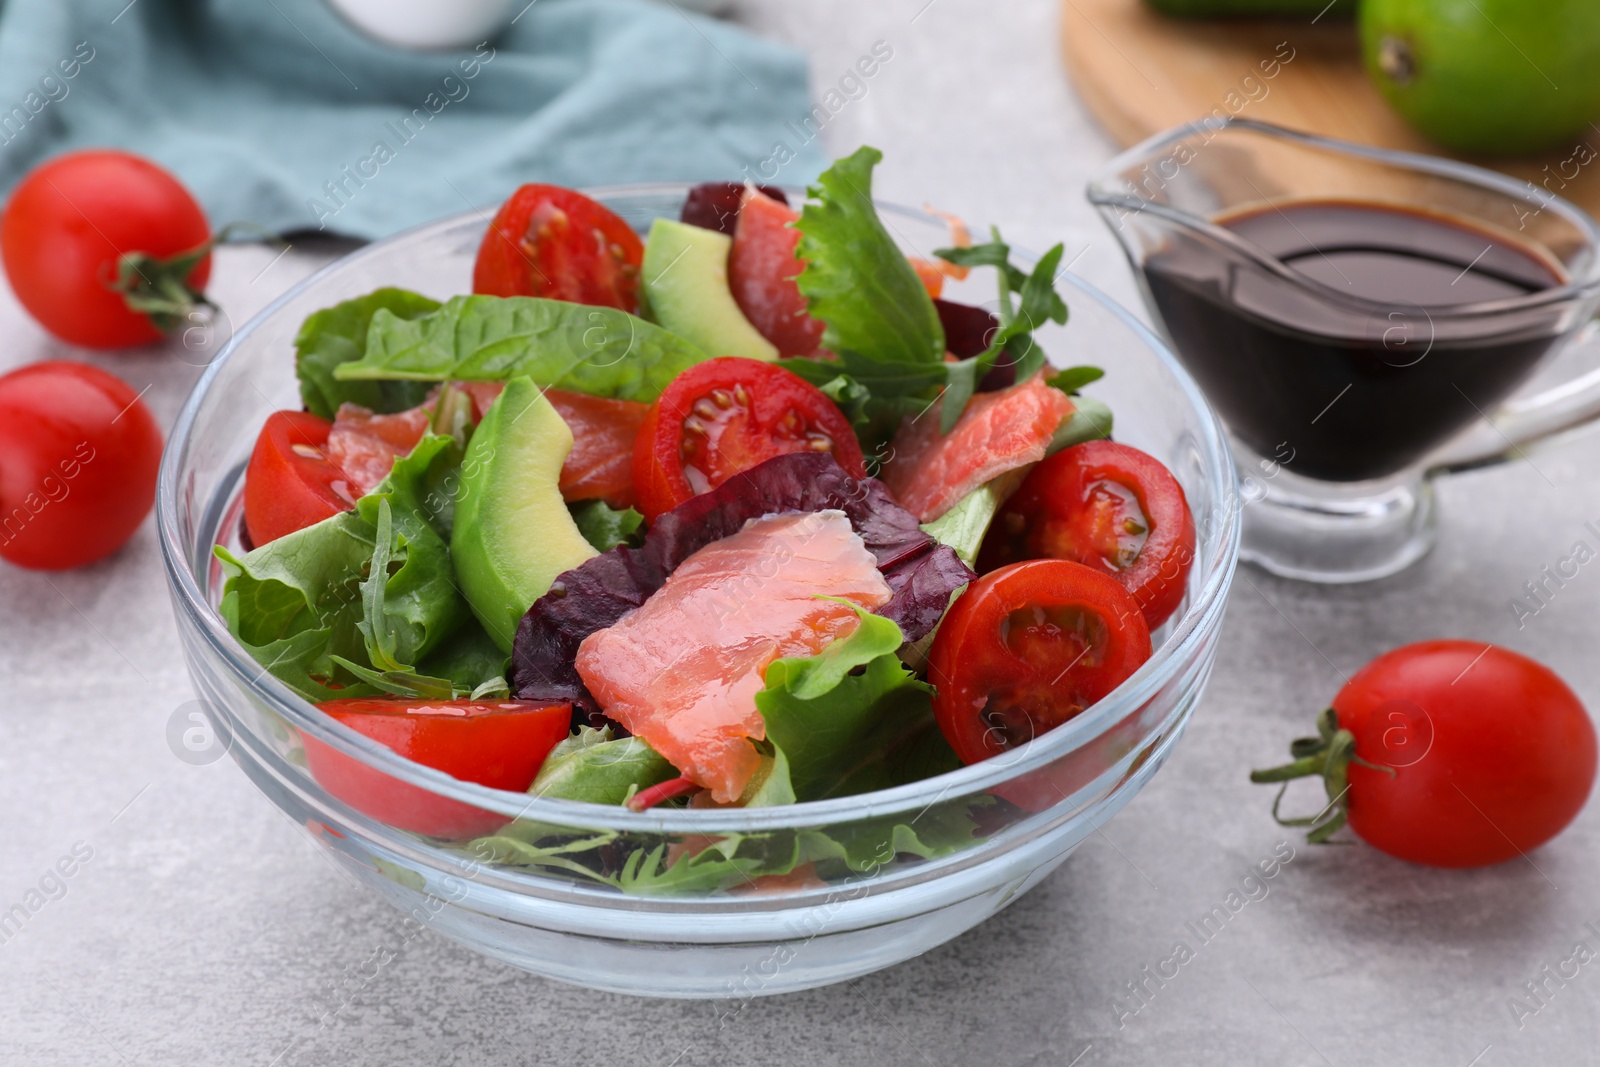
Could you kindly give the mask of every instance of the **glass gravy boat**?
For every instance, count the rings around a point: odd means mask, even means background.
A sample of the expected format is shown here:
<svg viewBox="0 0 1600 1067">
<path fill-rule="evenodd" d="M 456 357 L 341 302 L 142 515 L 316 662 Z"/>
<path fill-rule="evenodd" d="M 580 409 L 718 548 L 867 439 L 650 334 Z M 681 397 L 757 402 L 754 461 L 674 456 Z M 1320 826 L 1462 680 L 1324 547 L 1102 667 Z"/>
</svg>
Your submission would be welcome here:
<svg viewBox="0 0 1600 1067">
<path fill-rule="evenodd" d="M 1129 255 L 1151 313 L 1227 424 L 1242 478 L 1243 558 L 1279 575 L 1318 582 L 1364 581 L 1393 574 L 1421 558 L 1434 543 L 1436 519 L 1430 482 L 1438 474 L 1522 457 L 1525 448 L 1600 418 L 1600 366 L 1528 396 L 1518 392 L 1556 354 L 1589 334 L 1600 299 L 1600 224 L 1550 190 L 1449 160 L 1347 144 L 1244 119 L 1207 119 L 1161 134 L 1122 154 L 1089 186 L 1088 195 Z M 1420 303 L 1400 302 L 1362 250 L 1351 219 L 1394 219 L 1396 226 L 1376 239 L 1403 250 L 1409 225 L 1424 226 L 1442 245 L 1425 249 L 1429 269 L 1460 276 Z M 1302 251 L 1284 261 L 1250 233 L 1289 232 Z M 1520 276 L 1528 286 L 1496 289 L 1494 278 Z"/>
</svg>

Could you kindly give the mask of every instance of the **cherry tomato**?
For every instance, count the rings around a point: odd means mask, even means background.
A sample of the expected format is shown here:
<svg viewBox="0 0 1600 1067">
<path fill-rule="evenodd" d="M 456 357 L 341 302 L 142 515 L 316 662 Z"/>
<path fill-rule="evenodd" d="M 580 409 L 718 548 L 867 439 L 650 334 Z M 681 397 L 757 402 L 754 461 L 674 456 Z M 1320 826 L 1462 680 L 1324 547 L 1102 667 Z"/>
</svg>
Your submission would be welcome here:
<svg viewBox="0 0 1600 1067">
<path fill-rule="evenodd" d="M 1134 448 L 1107 440 L 1095 440 L 1067 448 L 1039 463 L 999 511 L 979 554 L 980 573 L 1023 559 L 1048 558 L 1072 560 L 1112 576 L 1133 596 L 1152 630 L 1165 621 L 1180 607 L 1195 554 L 1196 538 L 1194 522 L 1181 486 L 1158 460 Z"/>
<path fill-rule="evenodd" d="M 164 169 L 135 155 L 115 150 L 89 150 L 65 154 L 34 169 L 15 189 L 0 221 L 0 254 L 13 291 L 30 314 L 51 333 L 68 342 L 92 348 L 122 348 L 156 341 L 163 335 L 149 317 L 131 309 L 111 286 L 120 255 L 137 252 L 164 259 L 201 248 L 211 239 L 210 230 L 202 210 L 185 188 Z M 205 288 L 211 264 L 207 254 L 187 273 L 186 286 L 196 294 Z"/>
<path fill-rule="evenodd" d="M 618 215 L 579 192 L 551 185 L 530 184 L 522 186 L 501 206 L 479 249 L 473 276 L 473 292 L 501 296 L 533 296 L 622 309 L 629 312 L 636 310 L 643 245 L 637 233 Z"/>
<path fill-rule="evenodd" d="M 651 406 L 637 437 L 633 462 L 633 480 L 639 508 L 650 521 L 677 505 L 774 456 L 808 450 L 832 452 L 842 468 L 857 478 L 865 477 L 864 456 L 848 420 L 826 395 L 794 374 L 774 364 L 737 357 L 723 357 L 699 363 L 680 374 Z"/>
<path fill-rule="evenodd" d="M 357 697 L 323 703 L 319 708 L 340 722 L 407 758 L 465 781 L 513 792 L 526 792 L 551 749 L 569 734 L 571 705 L 522 702 L 429 701 Z M 376 820 L 414 833 L 443 838 L 471 838 L 491 833 L 507 822 L 507 817 L 438 795 L 398 779 L 304 734 L 307 764 L 315 780 L 333 796 Z"/>
<path fill-rule="evenodd" d="M 807 302 L 794 279 L 805 266 L 795 252 L 801 234 L 792 225 L 800 216 L 789 207 L 757 192 L 747 191 L 738 218 L 728 258 L 728 281 L 731 292 L 750 323 L 786 357 L 813 355 L 821 343 L 825 324 L 809 315 Z"/>
<path fill-rule="evenodd" d="M 1093 569 L 1065 560 L 1038 560 L 1009 565 L 977 579 L 955 601 L 941 623 L 929 653 L 929 679 L 935 684 L 934 710 L 942 732 L 964 764 L 975 763 L 1025 743 L 1071 719 L 1113 691 L 1152 655 L 1150 635 L 1136 604 L 1115 580 Z"/>
<path fill-rule="evenodd" d="M 269 416 L 259 435 L 246 470 L 245 497 L 245 523 L 251 542 L 257 547 L 351 508 L 359 494 L 342 467 L 329 460 L 327 451 L 332 422 L 307 412 L 279 411 Z"/>
<path fill-rule="evenodd" d="M 163 441 L 160 428 L 138 394 L 123 381 L 95 367 L 68 361 L 47 361 L 26 366 L 0 377 L 0 557 L 25 567 L 52 571 L 80 566 L 110 555 L 126 542 L 152 508 Z"/>
<path fill-rule="evenodd" d="M 1408 645 L 1379 656 L 1351 678 L 1319 721 L 1320 736 L 1295 742 L 1296 763 L 1251 775 L 1258 782 L 1313 775 L 1325 777 L 1331 802 L 1319 818 L 1296 824 L 1312 824 L 1311 840 L 1324 840 L 1346 822 L 1364 841 L 1389 854 L 1414 863 L 1442 867 L 1478 867 L 1523 856 L 1558 834 L 1582 809 L 1595 782 L 1597 755 L 1595 730 L 1579 698 L 1548 668 L 1515 652 L 1475 641 L 1439 640 Z"/>
</svg>

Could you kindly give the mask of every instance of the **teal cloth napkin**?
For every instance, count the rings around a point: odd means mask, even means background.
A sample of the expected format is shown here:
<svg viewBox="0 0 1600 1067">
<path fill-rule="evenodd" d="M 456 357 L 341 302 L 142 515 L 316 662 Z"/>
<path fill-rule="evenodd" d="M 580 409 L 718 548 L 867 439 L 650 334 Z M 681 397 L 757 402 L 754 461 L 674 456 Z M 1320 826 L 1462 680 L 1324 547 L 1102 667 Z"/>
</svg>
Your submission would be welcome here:
<svg viewBox="0 0 1600 1067">
<path fill-rule="evenodd" d="M 85 146 L 119 146 L 154 159 L 176 173 L 200 199 L 214 225 L 242 219 L 280 232 L 314 229 L 369 238 L 472 208 L 491 212 L 513 188 L 528 180 L 577 185 L 656 180 L 700 180 L 770 173 L 776 143 L 787 141 L 780 181 L 804 182 L 821 168 L 817 143 L 798 143 L 787 123 L 810 110 L 805 61 L 798 53 L 720 22 L 643 0 L 535 0 L 505 32 L 483 45 L 452 52 L 411 53 L 379 44 L 350 26 L 318 0 L 0 0 L 0 194 L 43 158 Z"/>
</svg>

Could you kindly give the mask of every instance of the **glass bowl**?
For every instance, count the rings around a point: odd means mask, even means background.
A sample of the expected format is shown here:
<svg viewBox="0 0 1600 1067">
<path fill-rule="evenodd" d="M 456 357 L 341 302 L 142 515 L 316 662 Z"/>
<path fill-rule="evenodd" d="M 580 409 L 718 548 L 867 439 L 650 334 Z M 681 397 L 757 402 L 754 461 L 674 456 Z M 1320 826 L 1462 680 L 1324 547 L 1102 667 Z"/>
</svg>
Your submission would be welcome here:
<svg viewBox="0 0 1600 1067">
<path fill-rule="evenodd" d="M 990 761 L 892 790 L 783 807 L 705 811 L 627 809 L 532 798 L 463 782 L 407 760 L 326 717 L 263 670 L 231 637 L 216 609 L 223 580 L 212 545 L 237 546 L 243 469 L 260 426 L 270 410 L 300 407 L 293 369 L 293 339 L 308 313 L 383 286 L 402 286 L 440 298 L 470 291 L 471 266 L 488 220 L 468 214 L 435 222 L 358 250 L 295 287 L 242 329 L 204 373 L 177 420 L 162 465 L 157 506 L 160 540 L 188 668 L 213 727 L 250 779 L 362 882 L 421 923 L 486 955 L 551 978 L 634 995 L 741 999 L 847 980 L 928 951 L 991 916 L 1058 866 L 1079 843 L 1124 806 L 1164 763 L 1201 695 L 1212 667 L 1239 544 L 1239 495 L 1220 424 L 1172 353 L 1132 316 L 1071 273 L 1062 277 L 1072 317 L 1038 337 L 1059 364 L 1097 363 L 1108 372 L 1091 390 L 1114 407 L 1117 437 L 1160 457 L 1183 485 L 1196 518 L 1199 540 L 1184 607 L 1157 632 L 1154 657 L 1113 694 L 1066 725 Z M 323 790 L 306 769 L 306 736 L 404 787 L 515 821 L 503 834 L 541 843 L 523 850 L 426 838 L 376 822 Z M 595 195 L 638 228 L 680 209 L 685 185 L 601 189 Z M 925 213 L 884 205 L 884 219 L 909 254 L 926 257 L 949 240 L 943 223 Z M 981 270 L 946 295 L 992 306 L 992 281 Z M 797 868 L 787 877 L 762 876 L 787 864 Z"/>
</svg>

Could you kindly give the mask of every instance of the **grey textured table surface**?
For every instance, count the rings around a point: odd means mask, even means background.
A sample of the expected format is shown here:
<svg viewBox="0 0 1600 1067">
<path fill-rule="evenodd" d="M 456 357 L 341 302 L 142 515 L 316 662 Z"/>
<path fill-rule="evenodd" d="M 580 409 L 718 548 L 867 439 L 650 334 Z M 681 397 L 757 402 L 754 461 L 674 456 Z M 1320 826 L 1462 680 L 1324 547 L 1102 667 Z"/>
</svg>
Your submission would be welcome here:
<svg viewBox="0 0 1600 1067">
<path fill-rule="evenodd" d="M 1288 835 L 1266 817 L 1270 794 L 1245 782 L 1247 767 L 1273 760 L 1349 673 L 1380 651 L 1419 637 L 1457 635 L 1501 642 L 1549 662 L 1592 704 L 1600 705 L 1600 578 L 1585 572 L 1520 631 L 1506 603 L 1541 566 L 1562 555 L 1600 510 L 1593 442 L 1444 485 L 1445 530 L 1435 554 L 1407 574 L 1377 585 L 1333 590 L 1302 587 L 1241 570 L 1212 687 L 1169 766 L 1105 831 L 1003 915 L 922 958 L 847 985 L 754 1003 L 719 1031 L 716 1004 L 633 1000 L 551 983 L 485 960 L 430 934 L 406 942 L 399 915 L 345 882 L 306 835 L 262 799 L 230 760 L 193 768 L 175 758 L 164 736 L 170 715 L 191 696 L 170 616 L 152 523 L 112 560 L 79 572 L 48 576 L 0 566 L 0 911 L 23 898 L 75 844 L 93 855 L 0 949 L 0 1062 L 22 1064 L 658 1064 L 1081 1065 L 1204 1063 L 1485 1065 L 1600 1062 L 1600 962 L 1583 968 L 1518 1024 L 1507 1002 L 1585 941 L 1600 949 L 1600 804 L 1530 859 L 1467 874 L 1409 867 L 1366 848 L 1306 848 L 1208 943 L 1194 942 L 1185 925 L 1216 906 Z M 831 150 L 868 142 L 887 150 L 881 193 L 998 222 L 1021 243 L 1066 240 L 1079 272 L 1131 303 L 1128 269 L 1080 196 L 1084 179 L 1111 151 L 1073 98 L 1058 61 L 1055 0 L 898 0 L 887 2 L 745 0 L 736 17 L 809 52 L 819 93 L 880 39 L 894 57 L 824 131 Z M 214 291 L 238 322 L 319 264 L 315 255 L 242 249 L 220 255 Z M 199 370 L 169 351 L 89 358 L 124 375 L 169 423 Z M 0 368 L 60 353 L 0 292 Z M 1126 987 L 1183 939 L 1198 955 L 1133 1015 Z M 329 992 L 385 949 L 396 954 L 336 1016 Z"/>
</svg>

